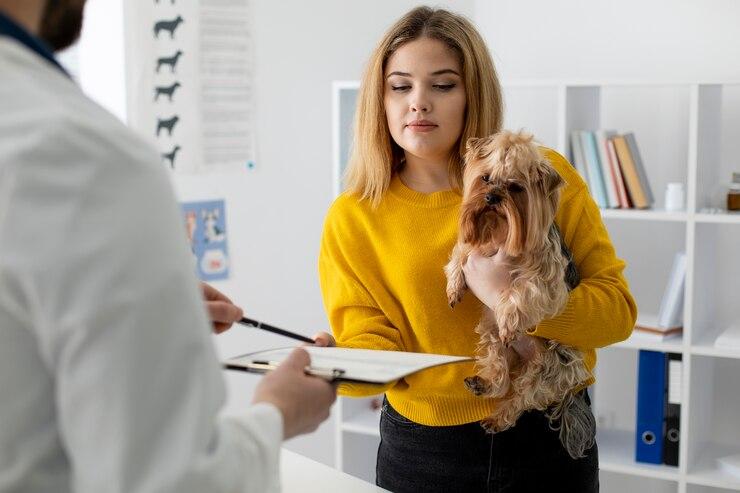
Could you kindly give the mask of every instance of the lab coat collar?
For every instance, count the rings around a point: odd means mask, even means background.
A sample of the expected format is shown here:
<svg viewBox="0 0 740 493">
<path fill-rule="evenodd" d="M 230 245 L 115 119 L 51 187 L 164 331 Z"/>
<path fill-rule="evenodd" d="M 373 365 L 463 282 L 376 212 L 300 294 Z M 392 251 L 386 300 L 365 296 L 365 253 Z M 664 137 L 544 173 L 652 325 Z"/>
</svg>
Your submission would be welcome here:
<svg viewBox="0 0 740 493">
<path fill-rule="evenodd" d="M 62 72 L 69 77 L 67 71 L 59 64 L 49 46 L 39 38 L 34 36 L 17 23 L 0 11 L 0 36 L 10 37 L 49 62 L 56 67 Z"/>
</svg>

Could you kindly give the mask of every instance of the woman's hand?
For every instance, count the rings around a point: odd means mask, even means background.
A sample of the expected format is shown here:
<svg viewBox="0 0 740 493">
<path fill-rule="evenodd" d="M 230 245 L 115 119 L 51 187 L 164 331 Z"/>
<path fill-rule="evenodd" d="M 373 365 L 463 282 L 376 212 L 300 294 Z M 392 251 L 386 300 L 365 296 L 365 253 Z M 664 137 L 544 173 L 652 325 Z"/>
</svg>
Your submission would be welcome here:
<svg viewBox="0 0 740 493">
<path fill-rule="evenodd" d="M 324 332 L 319 332 L 312 337 L 315 341 L 314 345 L 321 347 L 332 347 L 336 346 L 336 342 L 334 338 L 330 333 Z"/>
<path fill-rule="evenodd" d="M 491 309 L 495 309 L 501 294 L 505 290 L 510 286 L 511 278 L 509 265 L 505 254 L 501 250 L 491 257 L 482 256 L 475 250 L 469 254 L 463 268 L 466 284 L 476 297 L 483 303 Z"/>
</svg>

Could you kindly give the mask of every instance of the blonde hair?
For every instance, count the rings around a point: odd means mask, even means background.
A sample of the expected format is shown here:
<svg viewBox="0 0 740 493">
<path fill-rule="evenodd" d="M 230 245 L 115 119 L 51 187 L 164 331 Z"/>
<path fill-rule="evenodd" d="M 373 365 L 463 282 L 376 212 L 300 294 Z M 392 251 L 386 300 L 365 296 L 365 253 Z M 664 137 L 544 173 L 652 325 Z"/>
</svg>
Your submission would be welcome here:
<svg viewBox="0 0 740 493">
<path fill-rule="evenodd" d="M 451 153 L 448 168 L 451 185 L 457 189 L 461 188 L 463 156 L 467 140 L 472 137 L 483 137 L 498 132 L 502 126 L 503 109 L 502 92 L 495 68 L 484 41 L 471 22 L 463 17 L 445 10 L 426 7 L 417 7 L 406 14 L 391 27 L 383 37 L 371 56 L 361 82 L 354 124 L 354 138 L 345 181 L 347 190 L 371 201 L 374 207 L 379 204 L 404 156 L 403 151 L 392 139 L 387 123 L 384 106 L 384 73 L 387 61 L 396 50 L 406 43 L 424 37 L 442 41 L 459 57 L 462 68 L 466 94 L 466 110 L 465 125 L 457 145 L 458 152 Z"/>
</svg>

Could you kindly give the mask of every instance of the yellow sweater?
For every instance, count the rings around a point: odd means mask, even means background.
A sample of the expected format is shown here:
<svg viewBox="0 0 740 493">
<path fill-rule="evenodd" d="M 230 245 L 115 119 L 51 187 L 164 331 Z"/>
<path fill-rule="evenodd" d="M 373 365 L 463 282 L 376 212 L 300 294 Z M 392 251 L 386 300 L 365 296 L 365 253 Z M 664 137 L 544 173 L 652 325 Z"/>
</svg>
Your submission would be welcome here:
<svg viewBox="0 0 740 493">
<path fill-rule="evenodd" d="M 368 202 L 348 193 L 341 195 L 330 208 L 325 222 L 319 260 L 319 274 L 325 308 L 338 346 L 347 347 L 474 356 L 478 337 L 474 331 L 481 314 L 481 304 L 472 293 L 466 293 L 462 303 L 450 310 L 446 297 L 446 279 L 443 270 L 456 239 L 461 196 L 455 190 L 424 194 L 408 189 L 396 175 L 379 206 L 375 211 Z M 558 317 L 544 321 L 533 330 L 532 334 L 583 349 L 589 369 L 597 363 L 595 349 L 626 339 L 630 334 L 636 318 L 636 306 L 622 273 L 625 265 L 616 255 L 597 208 L 584 182 L 564 157 L 549 149 L 542 150 L 567 184 L 562 193 L 556 221 L 571 252 L 581 277 L 580 285 L 571 292 L 566 308 Z M 395 409 L 411 420 L 427 425 L 455 425 L 481 420 L 494 410 L 494 401 L 473 396 L 463 385 L 464 378 L 475 373 L 473 363 L 446 365 L 416 373 L 387 388 L 387 397 Z M 347 393 L 354 395 L 376 393 L 365 388 L 350 388 Z"/>
</svg>

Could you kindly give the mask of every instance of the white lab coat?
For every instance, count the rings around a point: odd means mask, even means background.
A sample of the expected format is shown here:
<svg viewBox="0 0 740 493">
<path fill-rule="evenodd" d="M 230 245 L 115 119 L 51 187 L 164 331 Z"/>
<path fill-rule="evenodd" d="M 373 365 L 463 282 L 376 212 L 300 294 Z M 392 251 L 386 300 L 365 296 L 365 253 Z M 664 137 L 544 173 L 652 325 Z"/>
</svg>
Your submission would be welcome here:
<svg viewBox="0 0 740 493">
<path fill-rule="evenodd" d="M 240 419 L 218 418 L 226 391 L 186 242 L 184 229 L 168 177 L 154 150 L 80 92 L 79 88 L 55 67 L 13 39 L 0 37 L 0 492 L 229 492 L 278 490 L 278 459 L 283 430 L 282 416 L 273 405 L 246 406 Z"/>
</svg>

